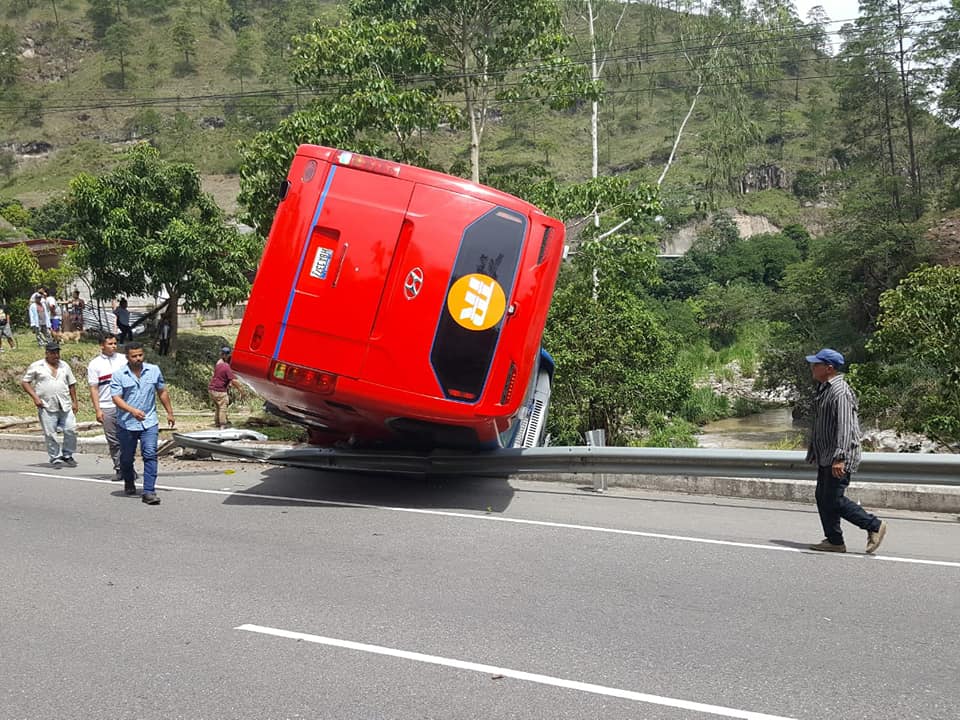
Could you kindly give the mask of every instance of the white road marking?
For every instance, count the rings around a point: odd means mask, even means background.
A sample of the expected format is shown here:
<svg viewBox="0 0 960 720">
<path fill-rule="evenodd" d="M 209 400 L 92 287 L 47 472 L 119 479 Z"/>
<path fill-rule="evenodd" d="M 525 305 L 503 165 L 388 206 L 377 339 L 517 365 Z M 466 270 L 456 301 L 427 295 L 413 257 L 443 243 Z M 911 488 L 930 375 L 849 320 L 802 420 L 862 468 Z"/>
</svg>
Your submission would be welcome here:
<svg viewBox="0 0 960 720">
<path fill-rule="evenodd" d="M 535 683 L 646 703 L 665 706 L 743 720 L 793 720 L 784 717 L 666 697 L 516 670 L 507 668 L 357 642 L 249 624 L 243 624 L 234 629 L 387 656 L 492 675 L 497 675 Z"/>
<path fill-rule="evenodd" d="M 743 542 L 596 526 L 506 517 L 496 515 L 367 504 L 336 500 L 324 500 L 243 492 L 164 485 L 157 484 L 159 489 L 196 493 L 317 505 L 355 508 L 498 522 L 532 526 L 688 542 L 694 543 L 794 553 L 813 554 L 826 557 L 890 562 L 960 568 L 960 562 L 932 560 L 882 555 L 871 555 L 831 553 L 816 553 L 807 549 L 768 544 Z M 37 477 L 72 480 L 109 485 L 114 485 L 115 481 L 58 474 L 26 472 L 22 471 L 22 475 Z"/>
</svg>

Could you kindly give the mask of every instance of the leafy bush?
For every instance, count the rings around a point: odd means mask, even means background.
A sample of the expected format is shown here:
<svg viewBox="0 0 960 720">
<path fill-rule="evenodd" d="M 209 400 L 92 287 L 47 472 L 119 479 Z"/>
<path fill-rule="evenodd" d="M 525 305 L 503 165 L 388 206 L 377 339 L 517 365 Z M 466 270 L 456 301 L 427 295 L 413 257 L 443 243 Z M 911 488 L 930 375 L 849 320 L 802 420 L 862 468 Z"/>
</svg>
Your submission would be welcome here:
<svg viewBox="0 0 960 720">
<path fill-rule="evenodd" d="M 5 298 L 10 306 L 11 314 L 21 323 L 25 323 L 26 317 L 25 313 L 27 300 L 30 294 L 34 289 L 40 275 L 40 267 L 35 257 L 24 244 L 20 244 L 14 247 L 0 250 L 0 298 Z"/>
<path fill-rule="evenodd" d="M 811 200 L 818 198 L 821 192 L 821 179 L 819 173 L 806 169 L 801 169 L 796 174 L 792 184 L 792 192 L 799 198 Z"/>
<path fill-rule="evenodd" d="M 0 200 L 0 216 L 16 228 L 23 228 L 29 225 L 29 213 L 23 206 L 19 200 L 7 201 Z"/>
<path fill-rule="evenodd" d="M 710 387 L 701 387 L 693 390 L 681 407 L 680 414 L 684 420 L 697 425 L 701 425 L 730 416 L 730 406 L 727 397 L 716 394 Z"/>
<path fill-rule="evenodd" d="M 866 348 L 878 360 L 858 366 L 851 374 L 861 392 L 863 409 L 870 414 L 893 416 L 897 425 L 946 442 L 960 440 L 960 267 L 922 266 L 911 273 L 896 288 L 886 291 L 880 298 L 881 313 L 876 331 Z"/>
<path fill-rule="evenodd" d="M 558 444 L 579 444 L 586 430 L 605 428 L 609 445 L 622 445 L 648 418 L 658 415 L 671 416 L 677 413 L 692 390 L 690 372 L 678 365 L 676 357 L 676 339 L 638 299 L 626 292 L 592 300 L 589 288 L 578 283 L 566 272 L 556 292 L 544 341 L 556 361 L 555 387 L 549 423 L 550 432 Z"/>
</svg>

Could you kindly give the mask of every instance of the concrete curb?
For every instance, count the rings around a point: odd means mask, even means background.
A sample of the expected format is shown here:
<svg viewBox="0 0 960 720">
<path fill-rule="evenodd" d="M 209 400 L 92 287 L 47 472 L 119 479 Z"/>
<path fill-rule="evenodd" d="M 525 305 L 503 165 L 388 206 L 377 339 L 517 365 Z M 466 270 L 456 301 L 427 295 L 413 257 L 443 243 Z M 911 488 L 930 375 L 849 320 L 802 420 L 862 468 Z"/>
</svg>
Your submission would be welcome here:
<svg viewBox="0 0 960 720">
<path fill-rule="evenodd" d="M 686 476 L 608 474 L 599 478 L 606 481 L 607 487 L 621 487 L 684 493 L 692 495 L 707 495 L 806 503 L 815 504 L 815 480 L 788 480 Z M 960 513 L 960 487 L 909 484 L 865 483 L 852 482 L 847 495 L 867 508 L 880 508 L 942 513 Z M 39 434 L 0 434 L 0 450 L 14 450 L 46 452 L 45 440 Z M 586 473 L 568 473 L 552 474 L 524 473 L 523 478 L 537 481 L 581 484 L 594 481 L 594 475 Z M 109 455 L 105 437 L 100 436 L 78 438 L 78 453 L 105 456 Z M 213 456 L 217 459 L 238 462 L 242 459 Z"/>
<path fill-rule="evenodd" d="M 685 476 L 617 475 L 604 475 L 608 487 L 622 487 L 683 493 L 693 495 L 711 495 L 815 504 L 816 481 Z M 846 495 L 866 508 L 880 508 L 942 513 L 960 513 L 960 487 L 932 485 L 852 482 Z M 593 480 L 593 475 L 566 473 L 549 475 L 523 474 L 523 478 L 543 481 L 581 483 Z"/>
<path fill-rule="evenodd" d="M 46 454 L 46 444 L 42 435 L 34 434 L 0 434 L 0 451 L 5 450 L 37 451 Z M 78 437 L 77 454 L 110 455 L 104 435 L 89 437 Z"/>
</svg>

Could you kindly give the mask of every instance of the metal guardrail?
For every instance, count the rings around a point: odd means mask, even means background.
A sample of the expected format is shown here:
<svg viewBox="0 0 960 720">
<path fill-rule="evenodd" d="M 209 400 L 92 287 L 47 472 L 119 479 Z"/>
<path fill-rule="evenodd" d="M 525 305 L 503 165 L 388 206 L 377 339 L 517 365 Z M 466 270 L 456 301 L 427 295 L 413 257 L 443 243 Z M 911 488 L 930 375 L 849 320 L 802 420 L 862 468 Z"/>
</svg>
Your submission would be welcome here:
<svg viewBox="0 0 960 720">
<path fill-rule="evenodd" d="M 268 446 L 250 447 L 225 442 L 266 439 L 264 435 L 242 431 L 205 431 L 193 434 L 174 434 L 175 444 L 214 453 L 255 460 L 273 464 L 325 470 L 411 474 L 441 474 L 473 476 L 542 473 L 618 474 L 814 480 L 816 475 L 802 451 L 744 450 L 693 448 L 554 447 L 505 449 L 484 453 L 462 453 L 443 451 L 427 453 L 353 450 L 334 448 L 298 447 L 274 450 Z M 857 482 L 918 484 L 960 486 L 960 454 L 942 454 L 864 453 L 861 465 L 855 476 Z"/>
</svg>

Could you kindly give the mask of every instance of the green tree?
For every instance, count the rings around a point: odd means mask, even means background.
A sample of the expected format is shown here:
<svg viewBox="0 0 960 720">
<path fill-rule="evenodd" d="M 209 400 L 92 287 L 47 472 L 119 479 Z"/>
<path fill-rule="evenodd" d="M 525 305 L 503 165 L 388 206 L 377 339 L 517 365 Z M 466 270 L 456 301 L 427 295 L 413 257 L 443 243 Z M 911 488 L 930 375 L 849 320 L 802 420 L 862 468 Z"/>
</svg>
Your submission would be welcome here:
<svg viewBox="0 0 960 720">
<path fill-rule="evenodd" d="M 96 39 L 103 39 L 110 26 L 119 20 L 119 14 L 114 0 L 88 0 L 89 5 L 86 15 L 93 26 L 93 34 Z"/>
<path fill-rule="evenodd" d="M 16 159 L 15 155 L 12 151 L 4 149 L 5 150 L 0 150 L 0 171 L 6 178 L 10 178 L 16 168 Z"/>
<path fill-rule="evenodd" d="M 183 13 L 178 16 L 171 30 L 171 35 L 173 43 L 179 52 L 183 53 L 186 67 L 191 67 L 191 56 L 195 54 L 196 50 L 197 40 L 193 22 L 187 14 Z"/>
<path fill-rule="evenodd" d="M 18 298 L 26 299 L 35 288 L 40 272 L 39 264 L 36 258 L 23 243 L 10 248 L 0 249 L 0 296 L 10 302 Z M 27 305 L 23 303 L 23 310 Z"/>
<path fill-rule="evenodd" d="M 261 247 L 254 234 L 241 234 L 225 223 L 223 213 L 208 194 L 202 192 L 199 173 L 190 165 L 163 161 L 156 150 L 147 145 L 137 145 L 114 171 L 100 177 L 83 174 L 71 181 L 70 200 L 76 210 L 72 230 L 77 241 L 76 264 L 91 275 L 94 298 L 108 299 L 123 295 L 156 295 L 165 291 L 173 308 L 182 300 L 187 311 L 243 301 L 249 290 L 249 279 Z M 175 351 L 176 317 L 174 313 L 171 351 Z"/>
<path fill-rule="evenodd" d="M 622 293 L 602 293 L 597 300 L 591 299 L 591 279 L 569 266 L 563 271 L 552 305 L 543 343 L 557 362 L 548 428 L 555 443 L 562 444 L 580 444 L 587 430 L 604 429 L 609 445 L 640 444 L 644 431 L 664 425 L 665 418 L 676 417 L 692 389 L 691 377 L 677 362 L 677 342 L 639 298 L 621 284 Z"/>
<path fill-rule="evenodd" d="M 577 0 L 566 5 L 587 27 L 586 51 L 590 58 L 590 80 L 599 86 L 622 22 L 631 4 L 612 0 Z M 599 98 L 591 98 L 591 177 L 597 177 L 599 173 Z"/>
<path fill-rule="evenodd" d="M 355 21 L 368 16 L 385 21 L 397 18 L 413 21 L 418 32 L 422 33 L 432 54 L 444 60 L 443 83 L 452 92 L 457 92 L 463 99 L 463 111 L 470 133 L 469 148 L 472 180 L 479 183 L 480 172 L 480 150 L 487 121 L 494 102 L 498 97 L 509 99 L 543 97 L 553 106 L 560 107 L 570 104 L 588 91 L 582 72 L 562 59 L 561 53 L 569 39 L 562 30 L 560 7 L 556 0 L 396 0 L 354 0 L 350 10 Z M 536 66 L 516 78 L 517 70 Z"/>
<path fill-rule="evenodd" d="M 27 227 L 29 223 L 30 217 L 29 211 L 24 208 L 22 202 L 17 199 L 12 201 L 0 201 L 0 218 L 2 218 L 18 229 L 22 229 Z"/>
<path fill-rule="evenodd" d="M 108 59 L 117 60 L 120 70 L 120 78 L 119 87 L 122 89 L 126 87 L 126 81 L 127 59 L 133 46 L 135 30 L 129 23 L 122 21 L 110 26 L 106 31 L 103 38 L 104 53 Z"/>
<path fill-rule="evenodd" d="M 238 34 L 245 28 L 251 25 L 253 21 L 253 17 L 249 5 L 249 0 L 227 0 L 230 12 L 229 24 L 234 33 Z"/>
<path fill-rule="evenodd" d="M 260 133 L 241 147 L 241 187 L 238 201 L 246 208 L 245 220 L 263 231 L 269 227 L 276 204 L 276 189 L 286 174 L 297 145 L 306 141 L 407 162 L 428 164 L 426 156 L 413 142 L 418 131 L 436 129 L 442 123 L 456 120 L 455 111 L 442 100 L 442 85 L 428 80 L 440 70 L 443 62 L 428 51 L 426 44 L 410 22 L 353 22 L 330 27 L 317 22 L 312 32 L 303 37 L 295 52 L 293 79 L 301 86 L 313 90 L 328 89 L 305 109 L 284 119 L 274 131 Z M 402 78 L 414 75 L 428 79 L 411 86 L 401 83 Z"/>
<path fill-rule="evenodd" d="M 18 58 L 17 37 L 13 28 L 5 24 L 0 26 L 0 89 L 11 87 L 16 83 L 18 70 Z"/>
<path fill-rule="evenodd" d="M 712 346 L 716 349 L 728 346 L 736 340 L 738 330 L 751 321 L 765 318 L 770 302 L 770 291 L 762 286 L 740 281 L 725 285 L 711 284 L 704 289 L 697 298 L 696 302 L 698 321 L 707 330 Z"/>
<path fill-rule="evenodd" d="M 795 34 L 796 13 L 791 3 L 773 1 L 750 5 L 740 2 L 720 3 L 709 14 L 685 13 L 678 17 L 680 63 L 676 75 L 683 86 L 689 87 L 686 114 L 678 127 L 670 154 L 658 182 L 662 183 L 672 165 L 688 124 L 701 97 L 706 101 L 707 128 L 700 134 L 699 150 L 707 169 L 706 186 L 711 203 L 715 203 L 720 193 L 737 191 L 736 181 L 742 174 L 748 150 L 759 142 L 762 133 L 753 108 L 753 97 L 765 91 L 767 83 L 781 74 L 781 50 Z"/>
<path fill-rule="evenodd" d="M 250 28 L 239 30 L 234 50 L 226 67 L 228 73 L 239 81 L 240 91 L 242 94 L 244 79 L 255 73 L 258 51 L 258 37 Z"/>
<path fill-rule="evenodd" d="M 902 428 L 920 432 L 943 442 L 960 442 L 960 267 L 923 266 L 910 273 L 896 288 L 886 291 L 880 298 L 881 311 L 876 332 L 866 345 L 875 362 L 856 369 L 857 388 L 866 399 L 867 410 L 875 414 L 892 414 Z"/>
<path fill-rule="evenodd" d="M 811 200 L 817 199 L 821 193 L 821 178 L 820 174 L 813 170 L 802 168 L 796 174 L 792 184 L 792 192 L 799 198 Z"/>
<path fill-rule="evenodd" d="M 918 25 L 925 11 L 923 0 L 861 0 L 861 15 L 854 23 L 843 27 L 844 42 L 839 58 L 845 66 L 840 85 L 845 124 L 850 134 L 860 139 L 866 150 L 864 154 L 877 160 L 884 155 L 888 166 L 885 171 L 893 179 L 900 180 L 900 167 L 905 164 L 909 169 L 908 180 L 903 189 L 909 199 L 905 203 L 901 189 L 904 183 L 892 183 L 888 186 L 895 205 L 906 210 L 910 219 L 920 219 L 923 207 L 921 169 L 916 144 L 917 99 L 928 94 L 927 73 L 910 71 L 912 51 L 909 46 L 919 31 Z M 885 143 L 878 148 L 872 140 L 882 133 Z"/>
</svg>

